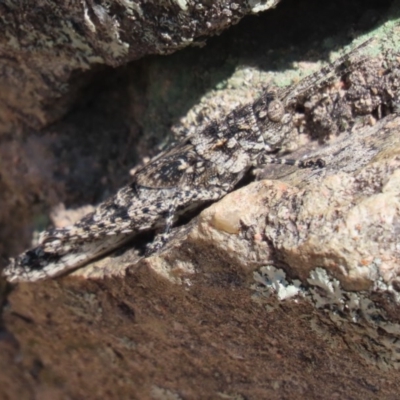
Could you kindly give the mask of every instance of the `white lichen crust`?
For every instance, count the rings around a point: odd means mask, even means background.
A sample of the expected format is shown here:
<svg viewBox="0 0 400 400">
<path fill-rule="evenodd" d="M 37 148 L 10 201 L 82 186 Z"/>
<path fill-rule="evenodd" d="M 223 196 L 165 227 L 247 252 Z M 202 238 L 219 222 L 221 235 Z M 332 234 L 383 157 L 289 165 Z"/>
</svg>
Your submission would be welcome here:
<svg viewBox="0 0 400 400">
<path fill-rule="evenodd" d="M 384 283 L 382 279 L 377 280 L 368 291 L 345 291 L 340 282 L 329 274 L 326 269 L 318 268 L 311 271 L 306 283 L 302 285 L 299 280 L 291 280 L 282 269 L 278 269 L 272 266 L 264 266 L 254 273 L 254 279 L 257 283 L 252 285 L 252 289 L 256 292 L 255 297 L 276 295 L 279 301 L 285 300 L 290 301 L 304 299 L 312 304 L 315 308 L 323 313 L 318 315 L 326 317 L 345 335 L 346 343 L 364 357 L 382 367 L 400 368 L 400 323 L 390 317 L 378 300 L 382 297 L 389 297 L 397 307 L 400 303 L 399 293 L 390 285 Z"/>
</svg>

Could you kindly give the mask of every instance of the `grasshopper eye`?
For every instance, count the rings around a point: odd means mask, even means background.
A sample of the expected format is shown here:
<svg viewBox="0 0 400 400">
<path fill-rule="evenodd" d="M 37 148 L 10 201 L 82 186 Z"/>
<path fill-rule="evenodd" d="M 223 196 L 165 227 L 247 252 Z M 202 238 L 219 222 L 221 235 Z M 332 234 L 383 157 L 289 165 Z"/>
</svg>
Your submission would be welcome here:
<svg viewBox="0 0 400 400">
<path fill-rule="evenodd" d="M 274 122 L 280 122 L 282 119 L 285 113 L 284 107 L 281 101 L 277 100 L 274 100 L 269 103 L 267 111 L 267 115 L 270 120 Z"/>
</svg>

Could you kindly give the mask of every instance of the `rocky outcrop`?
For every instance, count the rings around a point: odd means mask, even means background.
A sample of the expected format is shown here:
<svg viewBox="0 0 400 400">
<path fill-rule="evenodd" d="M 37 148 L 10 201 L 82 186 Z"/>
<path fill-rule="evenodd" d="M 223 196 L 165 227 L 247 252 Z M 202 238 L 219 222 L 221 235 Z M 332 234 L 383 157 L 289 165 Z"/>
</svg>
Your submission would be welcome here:
<svg viewBox="0 0 400 400">
<path fill-rule="evenodd" d="M 0 134 L 19 128 L 21 124 L 37 129 L 57 120 L 71 108 L 79 95 L 79 91 L 88 81 L 89 77 L 82 74 L 104 66 L 117 67 L 144 56 L 154 54 L 168 54 L 191 45 L 204 45 L 205 38 L 218 34 L 248 14 L 264 11 L 276 5 L 279 0 L 234 2 L 228 1 L 197 2 L 184 0 L 156 1 L 98 1 L 84 0 L 77 2 L 61 2 L 21 3 L 17 1 L 3 2 L 0 9 L 0 24 L 2 32 L 0 43 L 2 51 L 0 79 Z"/>
<path fill-rule="evenodd" d="M 376 39 L 358 67 L 308 99 L 299 99 L 298 112 L 299 147 L 290 157 L 322 157 L 326 163 L 325 169 L 299 170 L 279 164 L 255 172 L 259 180 L 245 185 L 174 229 L 170 243 L 157 255 L 141 259 L 142 244 L 134 243 L 63 278 L 31 284 L 21 284 L 12 290 L 2 285 L 0 292 L 7 299 L 0 336 L 0 391 L 10 398 L 46 397 L 169 399 L 214 398 L 395 398 L 399 390 L 398 376 L 399 300 L 399 150 L 399 86 L 398 55 L 391 45 L 399 40 L 393 12 L 373 33 Z M 177 82 L 186 87 L 173 73 L 177 61 L 195 57 L 191 54 L 169 64 L 138 64 L 133 71 L 150 70 L 151 83 L 129 86 L 122 72 L 117 72 L 92 109 L 88 104 L 40 134 L 32 131 L 21 147 L 14 139 L 3 143 L 1 165 L 15 165 L 8 176 L 2 172 L 2 183 L 9 189 L 2 218 L 25 205 L 26 215 L 8 226 L 32 225 L 32 215 L 43 218 L 45 207 L 32 211 L 32 204 L 58 205 L 62 198 L 69 207 L 95 202 L 108 194 L 105 188 L 120 186 L 129 166 L 128 155 L 115 149 L 137 150 L 139 160 L 150 146 L 140 137 L 140 130 L 146 136 L 153 126 L 165 126 L 172 121 L 176 137 L 254 97 L 266 82 L 296 81 L 298 75 L 320 68 L 315 62 L 299 62 L 295 71 L 260 73 L 252 64 L 231 70 L 221 86 L 198 97 L 189 112 L 173 113 L 170 108 L 180 102 L 161 102 L 162 94 Z M 75 213 L 61 210 L 53 219 L 59 226 L 76 218 Z M 3 235 L 3 251 L 8 237 L 15 248 L 24 245 L 22 236 Z M 136 124 L 128 131 L 126 115 L 130 109 Z M 339 97 L 340 113 L 332 114 L 331 106 Z M 279 60 L 298 51 L 294 49 L 279 54 Z"/>
</svg>

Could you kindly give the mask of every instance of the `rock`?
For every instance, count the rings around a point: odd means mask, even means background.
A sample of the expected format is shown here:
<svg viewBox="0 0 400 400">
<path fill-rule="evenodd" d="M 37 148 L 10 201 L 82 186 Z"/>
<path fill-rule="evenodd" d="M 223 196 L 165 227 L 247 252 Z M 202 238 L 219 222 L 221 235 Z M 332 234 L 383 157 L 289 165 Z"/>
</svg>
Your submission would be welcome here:
<svg viewBox="0 0 400 400">
<path fill-rule="evenodd" d="M 224 0 L 195 2 L 191 0 L 173 0 L 164 2 L 154 1 L 68 2 L 32 4 L 22 4 L 14 1 L 3 3 L 0 9 L 0 22 L 3 33 L 1 40 L 2 52 L 0 82 L 1 102 L 4 106 L 0 114 L 0 134 L 12 128 L 20 128 L 21 124 L 37 129 L 57 120 L 66 113 L 77 100 L 80 90 L 87 80 L 83 73 L 104 66 L 118 67 L 130 61 L 152 54 L 169 54 L 190 45 L 204 45 L 206 38 L 220 33 L 225 29 L 238 22 L 246 15 L 263 11 L 275 6 L 280 0 L 233 2 Z"/>
<path fill-rule="evenodd" d="M 18 285 L 9 295 L 2 285 L 0 293 L 4 309 L 0 332 L 0 345 L 5 357 L 0 357 L 0 392 L 6 396 L 96 398 L 256 398 L 395 398 L 400 389 L 398 381 L 398 280 L 399 154 L 396 68 L 388 69 L 384 65 L 396 66 L 396 58 L 383 51 L 398 39 L 391 20 L 373 33 L 384 56 L 369 59 L 370 69 L 362 69 L 310 100 L 299 101 L 300 147 L 290 157 L 322 157 L 326 162 L 326 169 L 300 170 L 278 164 L 256 172 L 260 180 L 242 187 L 173 230 L 173 239 L 159 255 L 141 259 L 142 244 L 133 243 L 71 275 L 52 281 Z M 8 238 L 15 247 L 23 241 L 18 229 L 40 213 L 31 211 L 32 204 L 56 205 L 65 197 L 66 204 L 84 205 L 106 196 L 104 187 L 119 186 L 130 166 L 111 144 L 118 139 L 131 158 L 136 142 L 129 148 L 124 116 L 131 103 L 111 88 L 103 99 L 104 108 L 83 108 L 41 134 L 32 132 L 28 141 L 2 143 L 2 182 L 8 198 L 1 210 L 4 222 L 13 214 L 11 234 L 3 234 L 3 248 Z M 246 92 L 245 83 L 251 69 L 240 70 L 222 89 L 197 98 L 212 115 L 219 115 L 254 96 L 253 83 Z M 191 110 L 180 124 L 173 125 L 177 136 L 194 125 L 206 122 L 208 114 Z M 150 105 L 146 110 L 158 110 L 156 125 L 167 126 L 169 101 Z M 380 90 L 349 91 L 346 81 L 379 82 Z M 344 95 L 340 118 L 326 119 L 333 97 Z M 276 24 L 286 27 L 276 35 L 282 37 L 288 28 L 288 15 Z M 136 113 L 149 120 L 136 96 Z M 158 96 L 169 88 L 152 81 Z M 7 176 L 5 165 L 14 165 Z M 117 81 L 117 86 L 125 86 L 126 80 Z M 142 157 L 146 145 L 137 150 Z M 153 125 L 143 124 L 146 133 Z M 383 44 L 378 40 L 383 36 L 388 39 Z M 311 69 L 309 63 L 298 70 Z"/>
</svg>

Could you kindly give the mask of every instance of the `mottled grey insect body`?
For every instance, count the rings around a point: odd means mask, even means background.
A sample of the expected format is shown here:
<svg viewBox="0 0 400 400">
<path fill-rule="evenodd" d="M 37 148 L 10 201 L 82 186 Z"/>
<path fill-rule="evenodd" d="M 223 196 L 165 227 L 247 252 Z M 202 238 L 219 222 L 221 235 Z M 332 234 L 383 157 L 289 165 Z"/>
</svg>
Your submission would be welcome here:
<svg viewBox="0 0 400 400">
<path fill-rule="evenodd" d="M 232 190 L 249 169 L 264 163 L 285 163 L 285 161 L 267 155 L 282 148 L 292 141 L 297 132 L 294 125 L 293 118 L 297 98 L 329 82 L 330 76 L 337 77 L 339 68 L 349 56 L 345 56 L 329 66 L 290 87 L 275 92 L 267 91 L 254 102 L 232 111 L 224 120 L 214 121 L 170 149 L 153 158 L 150 162 L 135 174 L 133 183 L 119 190 L 116 195 L 98 206 L 96 210 L 74 225 L 66 228 L 51 229 L 42 233 L 37 247 L 27 251 L 11 261 L 3 273 L 10 282 L 33 281 L 53 277 L 84 265 L 120 246 L 140 233 L 151 231 L 167 226 L 167 231 L 178 216 L 184 214 L 190 209 L 219 199 Z M 289 161 L 288 163 L 302 167 L 311 167 L 313 163 Z M 364 47 L 368 41 L 358 48 Z"/>
</svg>

